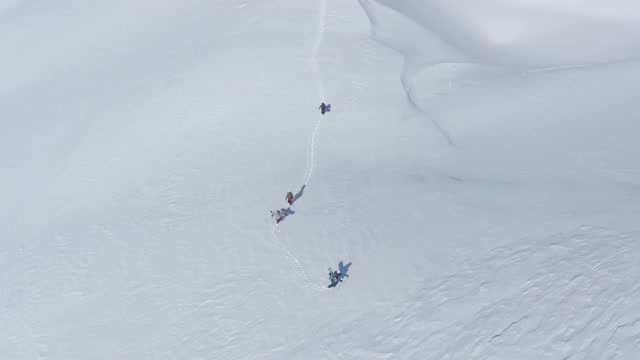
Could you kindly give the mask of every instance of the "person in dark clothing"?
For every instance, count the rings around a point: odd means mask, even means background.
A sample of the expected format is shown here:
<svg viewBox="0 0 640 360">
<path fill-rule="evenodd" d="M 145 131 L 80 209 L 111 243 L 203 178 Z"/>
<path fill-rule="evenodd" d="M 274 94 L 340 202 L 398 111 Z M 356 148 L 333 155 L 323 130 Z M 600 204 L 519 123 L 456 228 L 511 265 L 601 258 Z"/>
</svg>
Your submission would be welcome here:
<svg viewBox="0 0 640 360">
<path fill-rule="evenodd" d="M 323 102 L 322 102 L 319 108 L 320 109 L 322 114 L 324 115 L 325 114 L 327 109 L 327 105 Z"/>
<path fill-rule="evenodd" d="M 330 287 L 334 287 L 339 283 L 337 282 L 342 282 L 342 275 L 340 272 L 336 271 L 332 271 L 331 267 L 330 269 L 329 267 L 329 276 L 331 283 L 329 286 Z"/>
<path fill-rule="evenodd" d="M 290 206 L 291 206 L 294 200 L 294 196 L 292 192 L 288 192 L 286 198 L 287 201 Z"/>
</svg>

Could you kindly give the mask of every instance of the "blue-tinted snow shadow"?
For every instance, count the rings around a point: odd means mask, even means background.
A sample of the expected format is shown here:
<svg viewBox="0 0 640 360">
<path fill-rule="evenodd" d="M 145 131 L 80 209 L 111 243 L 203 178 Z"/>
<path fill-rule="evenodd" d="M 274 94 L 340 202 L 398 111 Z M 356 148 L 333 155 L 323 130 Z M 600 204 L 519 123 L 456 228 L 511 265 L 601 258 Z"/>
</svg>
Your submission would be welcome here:
<svg viewBox="0 0 640 360">
<path fill-rule="evenodd" d="M 292 204 L 296 202 L 299 198 L 303 196 L 304 190 L 306 186 L 307 185 L 303 185 L 297 194 L 295 194 L 293 199 Z"/>
<path fill-rule="evenodd" d="M 352 264 L 352 262 L 347 263 L 349 264 L 344 265 L 343 261 L 340 261 L 338 265 L 339 267 L 339 271 L 341 274 L 343 278 L 345 278 L 349 277 L 348 273 L 349 269 Z"/>
<path fill-rule="evenodd" d="M 276 222 L 277 224 L 282 222 L 285 221 L 288 216 L 291 215 L 295 214 L 295 211 L 294 211 L 289 208 L 281 208 L 280 210 L 284 215 L 285 216 L 280 219 L 281 220 Z M 272 210 L 272 217 L 274 216 L 273 213 L 274 213 Z"/>
</svg>

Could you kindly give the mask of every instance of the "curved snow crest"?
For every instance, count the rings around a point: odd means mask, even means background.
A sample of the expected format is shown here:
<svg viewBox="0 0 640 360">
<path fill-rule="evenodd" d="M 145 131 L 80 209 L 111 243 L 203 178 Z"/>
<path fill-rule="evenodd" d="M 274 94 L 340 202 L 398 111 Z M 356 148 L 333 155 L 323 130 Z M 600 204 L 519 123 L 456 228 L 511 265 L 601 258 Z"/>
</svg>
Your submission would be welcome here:
<svg viewBox="0 0 640 360">
<path fill-rule="evenodd" d="M 593 159 L 604 156 L 604 150 L 593 151 L 589 141 L 566 143 L 548 134 L 558 134 L 555 129 L 569 135 L 571 119 L 581 119 L 581 126 L 594 133 L 605 131 L 605 135 L 613 139 L 627 136 L 628 131 L 618 131 L 632 122 L 637 111 L 634 103 L 626 100 L 626 83 L 637 81 L 637 58 L 640 54 L 640 18 L 640 5 L 630 1 L 619 1 L 620 8 L 600 11 L 603 5 L 588 0 L 583 9 L 574 0 L 556 7 L 547 2 L 486 0 L 480 5 L 471 0 L 451 2 L 436 0 L 359 0 L 371 22 L 371 30 L 375 39 L 403 54 L 406 60 L 401 80 L 408 99 L 433 125 L 433 132 L 442 134 L 443 141 L 459 148 L 468 148 L 479 143 L 483 133 L 506 133 L 503 127 L 518 123 L 536 124 L 531 127 L 547 128 L 534 136 L 516 130 L 513 144 L 505 137 L 498 140 L 488 140 L 477 148 L 487 149 L 496 145 L 512 148 L 517 145 L 525 153 L 532 153 L 519 144 L 526 142 L 551 144 L 557 151 L 566 154 L 588 151 Z M 601 84 L 596 85 L 595 79 L 608 82 L 615 77 L 615 83 L 605 89 Z M 608 126 L 603 119 L 617 119 L 622 125 Z M 598 104 L 609 104 L 607 112 L 599 112 Z M 527 155 L 531 163 L 543 164 L 545 159 L 534 159 Z M 513 161 L 508 166 L 519 166 L 527 162 Z M 620 156 L 616 155 L 602 160 L 606 163 Z M 494 106 L 490 113 L 485 112 L 488 103 Z M 499 158 L 487 153 L 483 158 Z M 568 103 L 572 111 L 566 111 Z"/>
<path fill-rule="evenodd" d="M 576 1 L 490 0 L 480 2 L 473 0 L 448 1 L 442 0 L 361 0 L 362 6 L 369 6 L 372 1 L 383 5 L 412 20 L 465 55 L 481 63 L 535 66 L 557 66 L 590 63 L 599 63 L 640 56 L 640 3 L 634 0 L 617 0 L 614 4 L 597 0 Z"/>
</svg>

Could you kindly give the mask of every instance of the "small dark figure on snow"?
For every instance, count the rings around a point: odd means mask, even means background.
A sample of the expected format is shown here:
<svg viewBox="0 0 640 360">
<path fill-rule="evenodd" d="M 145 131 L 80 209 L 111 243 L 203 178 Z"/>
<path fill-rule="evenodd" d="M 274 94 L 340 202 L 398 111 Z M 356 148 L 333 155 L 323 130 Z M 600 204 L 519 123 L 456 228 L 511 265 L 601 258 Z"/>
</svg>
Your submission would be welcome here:
<svg viewBox="0 0 640 360">
<path fill-rule="evenodd" d="M 291 206 L 294 200 L 294 196 L 292 192 L 288 192 L 286 196 L 286 199 L 289 205 Z"/>
<path fill-rule="evenodd" d="M 336 271 L 332 271 L 331 267 L 330 269 L 329 267 L 329 278 L 331 282 L 332 283 L 328 286 L 329 288 L 334 287 L 339 283 L 337 282 L 342 282 L 342 275 L 340 272 Z"/>
<path fill-rule="evenodd" d="M 319 108 L 320 109 L 322 114 L 324 115 L 326 113 L 327 109 L 327 105 L 323 102 L 322 102 Z"/>
<path fill-rule="evenodd" d="M 288 215 L 280 210 L 274 210 L 276 211 L 271 211 L 272 217 L 275 217 L 276 219 L 276 224 L 277 224 L 283 220 L 283 219 Z"/>
</svg>

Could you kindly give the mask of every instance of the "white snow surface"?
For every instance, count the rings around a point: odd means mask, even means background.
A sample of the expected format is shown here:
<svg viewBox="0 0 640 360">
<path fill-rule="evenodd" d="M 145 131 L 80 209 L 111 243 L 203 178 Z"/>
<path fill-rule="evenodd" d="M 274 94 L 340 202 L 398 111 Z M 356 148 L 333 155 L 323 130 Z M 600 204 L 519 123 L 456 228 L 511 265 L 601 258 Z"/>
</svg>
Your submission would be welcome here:
<svg viewBox="0 0 640 360">
<path fill-rule="evenodd" d="M 0 3 L 0 292 L 0 360 L 67 359 L 640 359 L 640 108 L 640 4 L 634 0 L 483 0 L 161 0 L 6 0 Z M 275 226 L 268 212 L 288 206 L 283 198 L 288 190 L 299 196 L 283 222 Z M 337 288 L 327 289 L 329 266 L 350 275 Z M 323 101 L 333 106 L 323 117 L 316 107 Z"/>
</svg>

